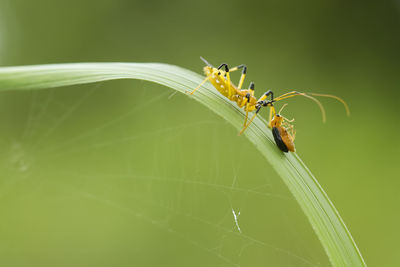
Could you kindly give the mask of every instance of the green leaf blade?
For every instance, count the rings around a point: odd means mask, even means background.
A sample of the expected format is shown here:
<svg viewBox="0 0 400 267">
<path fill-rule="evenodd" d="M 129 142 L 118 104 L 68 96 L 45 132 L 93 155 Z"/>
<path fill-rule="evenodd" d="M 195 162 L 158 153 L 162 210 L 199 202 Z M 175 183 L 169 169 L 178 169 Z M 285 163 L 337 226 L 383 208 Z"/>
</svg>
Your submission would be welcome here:
<svg viewBox="0 0 400 267">
<path fill-rule="evenodd" d="M 323 246 L 333 266 L 367 266 L 357 246 L 335 207 L 310 171 L 295 153 L 284 154 L 276 147 L 271 133 L 264 119 L 257 117 L 254 122 L 245 133 L 247 137 L 270 163 L 286 184 L 307 217 Z M 139 79 L 157 83 L 171 88 L 182 93 L 193 90 L 205 78 L 193 72 L 176 66 L 156 63 L 74 63 L 72 64 L 61 64 L 9 67 L 0 68 L 0 91 L 13 90 L 25 90 L 49 88 L 97 82 L 118 79 Z M 191 97 L 206 106 L 225 119 L 239 130 L 243 124 L 244 112 L 214 89 L 208 82 Z"/>
</svg>

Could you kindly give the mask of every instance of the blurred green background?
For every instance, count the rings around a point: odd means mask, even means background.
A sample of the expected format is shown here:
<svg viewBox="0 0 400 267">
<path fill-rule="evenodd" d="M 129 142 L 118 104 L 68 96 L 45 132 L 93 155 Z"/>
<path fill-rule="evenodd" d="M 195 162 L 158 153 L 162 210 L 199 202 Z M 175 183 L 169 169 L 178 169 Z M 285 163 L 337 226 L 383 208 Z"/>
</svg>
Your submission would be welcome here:
<svg viewBox="0 0 400 267">
<path fill-rule="evenodd" d="M 38 91 L 0 93 L 0 266 L 329 266 L 329 260 L 303 213 L 279 177 L 256 149 L 229 124 L 198 103 L 169 89 L 148 82 L 124 80 Z M 398 137 L 400 128 L 398 115 L 400 40 L 399 35 L 400 1 L 185 1 L 79 0 L 0 0 L 0 60 L 1 66 L 73 62 L 162 62 L 178 65 L 201 73 L 203 65 L 198 56 L 203 56 L 216 65 L 224 61 L 232 65 L 245 63 L 248 67 L 247 84 L 254 80 L 258 96 L 269 88 L 280 94 L 292 89 L 334 94 L 343 97 L 351 107 L 352 115 L 348 119 L 340 103 L 323 98 L 329 122 L 322 124 L 318 107 L 307 99 L 293 98 L 283 114 L 296 118 L 297 152 L 312 171 L 339 211 L 357 243 L 369 266 L 399 266 L 400 213 Z M 241 213 L 238 218 L 241 234 L 237 229 L 232 211 Z"/>
</svg>

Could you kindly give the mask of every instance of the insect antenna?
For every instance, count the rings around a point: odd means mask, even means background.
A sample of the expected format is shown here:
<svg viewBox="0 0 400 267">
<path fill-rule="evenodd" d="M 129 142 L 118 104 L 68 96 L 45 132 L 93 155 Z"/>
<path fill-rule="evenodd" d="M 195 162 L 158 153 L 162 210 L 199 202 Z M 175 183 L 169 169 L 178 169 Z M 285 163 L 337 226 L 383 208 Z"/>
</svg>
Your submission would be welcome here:
<svg viewBox="0 0 400 267">
<path fill-rule="evenodd" d="M 294 118 L 290 120 L 285 117 L 281 115 L 283 109 L 289 104 L 287 103 L 285 103 L 281 108 L 279 111 L 278 115 L 280 115 L 283 117 L 284 121 L 283 123 L 285 123 L 289 125 L 290 126 L 291 126 L 290 122 L 291 123 L 295 121 L 295 120 Z"/>
<path fill-rule="evenodd" d="M 343 104 L 345 108 L 347 116 L 350 116 L 350 110 L 348 104 L 341 98 L 334 95 L 324 94 L 312 93 L 308 93 L 308 94 L 316 96 L 327 97 L 332 98 L 337 100 Z"/>
<path fill-rule="evenodd" d="M 304 93 L 300 94 L 303 95 L 303 96 L 308 98 L 314 101 L 319 107 L 321 111 L 322 116 L 322 120 L 324 124 L 326 121 L 326 113 L 324 108 L 321 102 L 317 99 L 311 96 Z"/>
<path fill-rule="evenodd" d="M 291 91 L 293 92 L 286 93 L 282 95 L 275 98 L 275 101 L 279 101 L 288 98 L 293 97 L 299 95 L 306 97 L 312 100 L 319 106 L 322 116 L 322 120 L 325 124 L 326 120 L 326 113 L 324 108 L 321 102 L 317 99 L 305 93 L 298 92 L 296 91 Z"/>
<path fill-rule="evenodd" d="M 280 109 L 278 114 L 281 114 L 282 110 L 289 104 L 285 103 L 281 108 L 282 109 Z"/>
</svg>

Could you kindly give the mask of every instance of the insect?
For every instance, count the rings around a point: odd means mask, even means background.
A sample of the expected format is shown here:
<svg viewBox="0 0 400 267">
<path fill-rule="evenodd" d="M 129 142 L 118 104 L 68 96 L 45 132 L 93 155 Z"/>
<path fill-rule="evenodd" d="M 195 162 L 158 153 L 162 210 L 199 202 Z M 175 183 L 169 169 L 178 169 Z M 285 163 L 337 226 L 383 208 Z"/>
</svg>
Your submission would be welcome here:
<svg viewBox="0 0 400 267">
<path fill-rule="evenodd" d="M 274 114 L 268 125 L 271 129 L 275 142 L 280 150 L 287 153 L 288 151 L 295 152 L 295 144 L 294 146 L 295 132 L 294 127 L 291 123 L 295 119 L 289 120 L 281 115 L 280 114 L 287 103 L 283 105 L 278 114 L 275 112 L 275 108 L 271 105 L 271 112 Z"/>
<path fill-rule="evenodd" d="M 289 120 L 279 114 L 286 104 L 283 105 L 279 113 L 275 112 L 274 103 L 282 100 L 296 96 L 303 96 L 312 100 L 317 103 L 321 111 L 323 123 L 326 121 L 326 112 L 321 102 L 313 96 L 317 96 L 333 98 L 341 102 L 345 108 L 348 116 L 350 113 L 347 103 L 337 96 L 325 94 L 305 93 L 294 91 L 289 92 L 274 98 L 274 93 L 270 90 L 266 91 L 258 100 L 254 95 L 254 90 L 255 86 L 253 82 L 250 83 L 248 89 L 242 89 L 247 70 L 246 65 L 242 64 L 230 69 L 226 63 L 221 64 L 217 69 L 203 58 L 199 57 L 207 65 L 203 68 L 206 78 L 189 94 L 193 95 L 203 84 L 209 80 L 214 87 L 224 96 L 230 100 L 236 102 L 239 107 L 244 109 L 246 113 L 243 127 L 239 134 L 240 135 L 248 128 L 260 111 L 262 107 L 270 107 L 268 123 L 268 127 L 272 129 L 273 136 L 278 147 L 284 152 L 295 151 L 294 143 L 295 135 L 294 125 L 289 124 L 295 120 Z M 242 73 L 239 82 L 238 86 L 234 85 L 230 78 L 230 72 L 242 69 Z M 255 110 L 256 111 L 248 123 L 248 113 Z"/>
<path fill-rule="evenodd" d="M 270 100 L 264 100 L 258 103 L 255 114 L 253 116 L 250 120 L 243 128 L 240 132 L 241 135 L 248 127 L 253 121 L 260 109 L 265 106 L 270 107 L 270 110 L 268 122 L 268 126 L 272 131 L 275 142 L 279 148 L 284 152 L 295 152 L 295 148 L 294 141 L 296 132 L 293 125 L 291 124 L 295 119 L 290 120 L 284 117 L 280 114 L 283 109 L 287 104 L 286 102 L 277 114 L 274 107 L 274 103 L 282 100 L 296 96 L 303 96 L 312 100 L 317 103 L 320 109 L 322 116 L 322 121 L 326 123 L 326 113 L 324 108 L 321 102 L 313 96 L 329 97 L 337 100 L 343 104 L 345 108 L 346 112 L 349 117 L 350 111 L 348 106 L 346 102 L 342 99 L 336 96 L 327 94 L 308 93 L 308 94 L 300 92 L 295 91 L 291 91 L 275 98 L 274 99 L 272 91 Z"/>
<path fill-rule="evenodd" d="M 254 96 L 254 88 L 255 86 L 253 82 L 250 83 L 248 89 L 242 89 L 243 84 L 247 71 L 247 67 L 243 64 L 230 69 L 226 63 L 222 63 L 217 69 L 204 59 L 200 56 L 201 60 L 207 65 L 203 68 L 206 78 L 189 94 L 193 95 L 203 84 L 209 80 L 211 83 L 219 92 L 230 100 L 236 102 L 239 107 L 244 109 L 246 113 L 245 121 L 243 126 L 246 127 L 249 112 L 253 111 L 258 108 L 259 104 L 266 99 L 269 95 L 273 94 L 272 91 L 267 91 L 263 96 L 258 99 Z M 230 73 L 241 69 L 242 73 L 239 82 L 238 86 L 234 85 L 231 81 L 230 77 Z"/>
</svg>

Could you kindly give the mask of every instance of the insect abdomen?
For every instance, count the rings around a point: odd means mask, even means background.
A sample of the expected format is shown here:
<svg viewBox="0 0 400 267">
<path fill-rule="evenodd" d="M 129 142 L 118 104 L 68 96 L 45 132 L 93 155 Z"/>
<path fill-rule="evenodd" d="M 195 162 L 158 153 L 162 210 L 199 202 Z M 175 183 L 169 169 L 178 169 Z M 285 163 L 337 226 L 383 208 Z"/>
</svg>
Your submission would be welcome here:
<svg viewBox="0 0 400 267">
<path fill-rule="evenodd" d="M 285 128 L 281 127 L 273 127 L 272 130 L 273 136 L 275 141 L 277 145 L 283 152 L 287 153 L 288 151 L 295 152 L 295 149 L 294 144 L 291 138 Z"/>
</svg>

